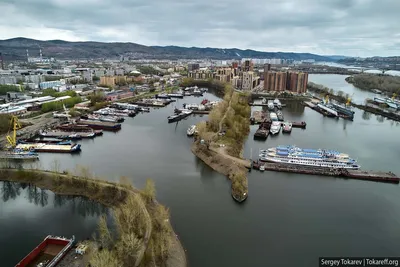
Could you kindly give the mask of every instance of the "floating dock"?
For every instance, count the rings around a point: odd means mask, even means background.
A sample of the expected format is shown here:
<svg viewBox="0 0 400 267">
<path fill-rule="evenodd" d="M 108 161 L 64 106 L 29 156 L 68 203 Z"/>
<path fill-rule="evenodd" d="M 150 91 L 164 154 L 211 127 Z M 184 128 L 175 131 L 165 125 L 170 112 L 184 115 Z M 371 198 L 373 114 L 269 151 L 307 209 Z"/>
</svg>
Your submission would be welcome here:
<svg viewBox="0 0 400 267">
<path fill-rule="evenodd" d="M 331 176 L 362 180 L 380 182 L 392 183 L 399 184 L 400 178 L 391 172 L 364 171 L 360 170 L 354 170 L 326 168 L 309 167 L 288 165 L 284 164 L 270 163 L 265 163 L 254 161 L 253 166 L 254 169 L 259 169 L 260 165 L 264 165 L 265 170 L 271 171 L 286 172 L 302 174 L 315 175 Z"/>
</svg>

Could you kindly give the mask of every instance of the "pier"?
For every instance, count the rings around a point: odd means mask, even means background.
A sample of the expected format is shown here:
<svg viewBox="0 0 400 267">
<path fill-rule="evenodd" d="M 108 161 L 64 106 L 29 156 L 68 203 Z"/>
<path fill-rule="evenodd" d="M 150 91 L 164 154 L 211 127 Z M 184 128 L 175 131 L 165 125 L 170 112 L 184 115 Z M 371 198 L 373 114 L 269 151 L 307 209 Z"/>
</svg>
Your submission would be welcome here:
<svg viewBox="0 0 400 267">
<path fill-rule="evenodd" d="M 267 163 L 255 161 L 253 163 L 253 168 L 258 169 L 262 166 L 264 166 L 265 170 L 272 171 L 283 172 L 287 172 L 301 174 L 314 175 L 329 176 L 340 177 L 349 179 L 353 179 L 370 181 L 392 183 L 399 184 L 400 178 L 391 172 L 368 171 L 358 170 L 338 169 L 328 168 L 310 167 L 289 165 L 274 163 Z"/>
<path fill-rule="evenodd" d="M 257 103 L 251 102 L 250 101 L 249 106 L 255 106 L 264 107 L 268 107 L 268 104 Z M 281 104 L 281 107 L 286 107 L 286 104 Z"/>
</svg>

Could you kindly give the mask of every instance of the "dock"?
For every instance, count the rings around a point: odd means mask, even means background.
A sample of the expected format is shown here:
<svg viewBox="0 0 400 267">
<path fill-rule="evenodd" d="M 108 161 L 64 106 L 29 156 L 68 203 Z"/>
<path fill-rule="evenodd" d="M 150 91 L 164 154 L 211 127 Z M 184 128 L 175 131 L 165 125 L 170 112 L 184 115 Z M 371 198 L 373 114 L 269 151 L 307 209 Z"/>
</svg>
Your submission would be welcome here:
<svg viewBox="0 0 400 267">
<path fill-rule="evenodd" d="M 260 124 L 266 120 L 264 119 L 268 119 L 269 117 L 269 112 L 261 111 L 254 111 L 252 115 L 251 120 L 252 124 Z"/>
<path fill-rule="evenodd" d="M 259 169 L 260 165 L 264 165 L 265 169 L 269 171 L 286 172 L 292 173 L 312 175 L 329 176 L 339 177 L 347 179 L 355 179 L 360 180 L 380 182 L 391 183 L 399 184 L 400 178 L 391 172 L 368 171 L 358 170 L 336 169 L 313 167 L 298 166 L 281 164 L 273 163 L 266 163 L 254 161 L 253 164 L 253 169 Z"/>
</svg>

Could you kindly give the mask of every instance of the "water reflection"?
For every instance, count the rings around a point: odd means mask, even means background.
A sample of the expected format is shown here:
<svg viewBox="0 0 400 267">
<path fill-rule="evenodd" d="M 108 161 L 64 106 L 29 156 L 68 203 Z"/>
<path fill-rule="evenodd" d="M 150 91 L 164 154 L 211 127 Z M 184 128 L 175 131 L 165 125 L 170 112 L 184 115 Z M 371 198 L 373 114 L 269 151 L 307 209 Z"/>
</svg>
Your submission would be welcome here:
<svg viewBox="0 0 400 267">
<path fill-rule="evenodd" d="M 44 207 L 49 204 L 49 194 L 52 194 L 52 191 L 44 190 L 32 184 L 21 183 L 17 183 L 6 181 L 3 182 L 1 182 L 1 199 L 5 202 L 10 200 L 14 200 L 24 192 L 26 193 L 26 197 L 30 203 L 33 203 L 38 206 Z M 54 194 L 53 204 L 55 208 L 58 208 L 67 205 L 69 205 L 73 214 L 77 214 L 83 217 L 90 216 L 99 216 L 102 214 L 107 213 L 107 208 L 96 201 L 85 198 L 85 197 Z"/>
<path fill-rule="evenodd" d="M 5 202 L 11 199 L 14 200 L 20 195 L 21 191 L 21 185 L 19 184 L 14 183 L 6 181 L 7 182 L 3 182 L 1 188 L 1 192 L 2 196 L 1 197 L 4 202 Z"/>
<path fill-rule="evenodd" d="M 383 116 L 377 115 L 376 118 L 377 121 L 381 123 L 384 122 L 385 118 Z"/>
<path fill-rule="evenodd" d="M 365 120 L 370 120 L 371 116 L 371 113 L 366 111 L 365 110 L 362 114 L 362 119 Z"/>
<path fill-rule="evenodd" d="M 288 101 L 284 104 L 286 104 L 285 112 L 286 110 L 288 114 L 289 113 L 293 115 L 302 115 L 304 113 L 305 107 L 302 103 L 301 101 Z"/>
</svg>

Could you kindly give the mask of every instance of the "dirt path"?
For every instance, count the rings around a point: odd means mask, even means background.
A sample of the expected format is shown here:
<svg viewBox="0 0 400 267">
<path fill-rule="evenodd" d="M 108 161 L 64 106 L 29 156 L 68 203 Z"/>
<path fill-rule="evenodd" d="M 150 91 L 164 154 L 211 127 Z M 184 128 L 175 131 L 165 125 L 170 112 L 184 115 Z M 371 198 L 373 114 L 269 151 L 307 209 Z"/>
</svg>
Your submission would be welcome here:
<svg viewBox="0 0 400 267">
<path fill-rule="evenodd" d="M 211 150 L 237 163 L 238 164 L 249 168 L 251 165 L 250 161 L 248 160 L 235 157 L 234 157 L 230 155 L 226 152 L 226 147 L 211 147 L 210 145 L 210 150 Z"/>
</svg>

